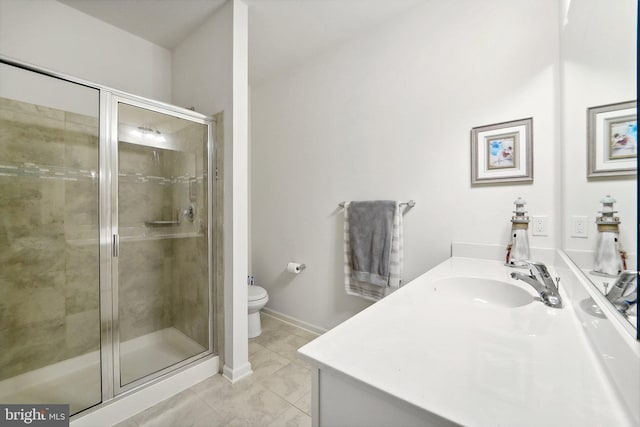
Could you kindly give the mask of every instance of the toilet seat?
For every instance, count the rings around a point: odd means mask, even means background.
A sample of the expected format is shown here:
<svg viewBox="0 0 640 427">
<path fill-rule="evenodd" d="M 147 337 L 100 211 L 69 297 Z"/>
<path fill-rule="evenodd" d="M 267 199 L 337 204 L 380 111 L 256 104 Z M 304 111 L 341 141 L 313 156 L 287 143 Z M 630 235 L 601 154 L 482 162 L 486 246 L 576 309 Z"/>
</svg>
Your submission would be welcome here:
<svg viewBox="0 0 640 427">
<path fill-rule="evenodd" d="M 267 297 L 267 293 L 265 289 L 259 286 L 258 286 L 253 285 L 248 287 L 248 300 L 249 302 L 263 299 Z"/>
</svg>

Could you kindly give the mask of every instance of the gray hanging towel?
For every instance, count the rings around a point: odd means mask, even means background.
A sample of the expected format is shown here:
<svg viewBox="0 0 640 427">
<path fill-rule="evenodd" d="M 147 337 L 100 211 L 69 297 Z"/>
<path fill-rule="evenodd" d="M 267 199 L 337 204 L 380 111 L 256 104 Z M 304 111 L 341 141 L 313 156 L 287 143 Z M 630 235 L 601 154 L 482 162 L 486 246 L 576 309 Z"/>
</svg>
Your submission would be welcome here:
<svg viewBox="0 0 640 427">
<path fill-rule="evenodd" d="M 389 286 L 390 266 L 390 258 L 393 230 L 394 217 L 396 210 L 396 201 L 353 201 L 347 206 L 348 212 L 350 248 L 350 262 L 353 279 L 383 287 Z"/>
</svg>

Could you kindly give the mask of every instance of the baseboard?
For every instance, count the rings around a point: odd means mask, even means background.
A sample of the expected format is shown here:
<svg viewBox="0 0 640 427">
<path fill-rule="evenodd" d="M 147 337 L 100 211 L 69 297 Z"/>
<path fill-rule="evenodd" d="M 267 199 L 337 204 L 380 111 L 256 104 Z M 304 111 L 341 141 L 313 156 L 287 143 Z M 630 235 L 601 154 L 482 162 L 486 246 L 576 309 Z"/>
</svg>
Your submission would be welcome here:
<svg viewBox="0 0 640 427">
<path fill-rule="evenodd" d="M 222 374 L 226 379 L 232 383 L 234 383 L 241 379 L 245 378 L 253 373 L 250 363 L 247 363 L 238 368 L 232 368 L 227 365 L 224 365 Z"/>
<path fill-rule="evenodd" d="M 268 315 L 286 323 L 287 323 L 315 334 L 321 335 L 328 331 L 327 329 L 314 325 L 291 316 L 286 315 L 277 311 L 271 309 L 267 307 L 262 309 L 262 314 Z"/>
</svg>

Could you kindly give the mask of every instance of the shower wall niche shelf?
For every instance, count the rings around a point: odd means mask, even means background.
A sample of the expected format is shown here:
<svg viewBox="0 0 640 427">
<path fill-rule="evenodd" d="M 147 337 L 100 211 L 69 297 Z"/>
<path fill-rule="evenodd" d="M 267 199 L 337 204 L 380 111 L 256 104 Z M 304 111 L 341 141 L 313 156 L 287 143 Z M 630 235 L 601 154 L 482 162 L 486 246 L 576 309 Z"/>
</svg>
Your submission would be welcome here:
<svg viewBox="0 0 640 427">
<path fill-rule="evenodd" d="M 205 235 L 201 233 L 180 233 L 170 234 L 166 234 L 148 235 L 142 236 L 138 235 L 134 236 L 121 236 L 120 239 L 121 242 L 138 242 L 158 240 L 175 239 L 201 238 Z"/>
<path fill-rule="evenodd" d="M 145 225 L 149 227 L 157 227 L 176 226 L 180 224 L 180 222 L 175 220 L 174 220 L 172 221 L 145 221 Z"/>
</svg>

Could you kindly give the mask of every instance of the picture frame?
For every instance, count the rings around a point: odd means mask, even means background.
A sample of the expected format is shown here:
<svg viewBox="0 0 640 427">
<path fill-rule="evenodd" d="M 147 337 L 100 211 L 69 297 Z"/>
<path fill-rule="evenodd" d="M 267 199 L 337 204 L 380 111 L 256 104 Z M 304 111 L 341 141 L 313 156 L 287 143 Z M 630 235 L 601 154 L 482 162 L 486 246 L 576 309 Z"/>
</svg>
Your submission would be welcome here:
<svg viewBox="0 0 640 427">
<path fill-rule="evenodd" d="M 626 176 L 637 176 L 637 100 L 617 103 L 587 108 L 587 178 Z"/>
<path fill-rule="evenodd" d="M 471 185 L 520 183 L 533 182 L 533 118 L 522 119 L 472 128 L 471 133 Z"/>
</svg>

